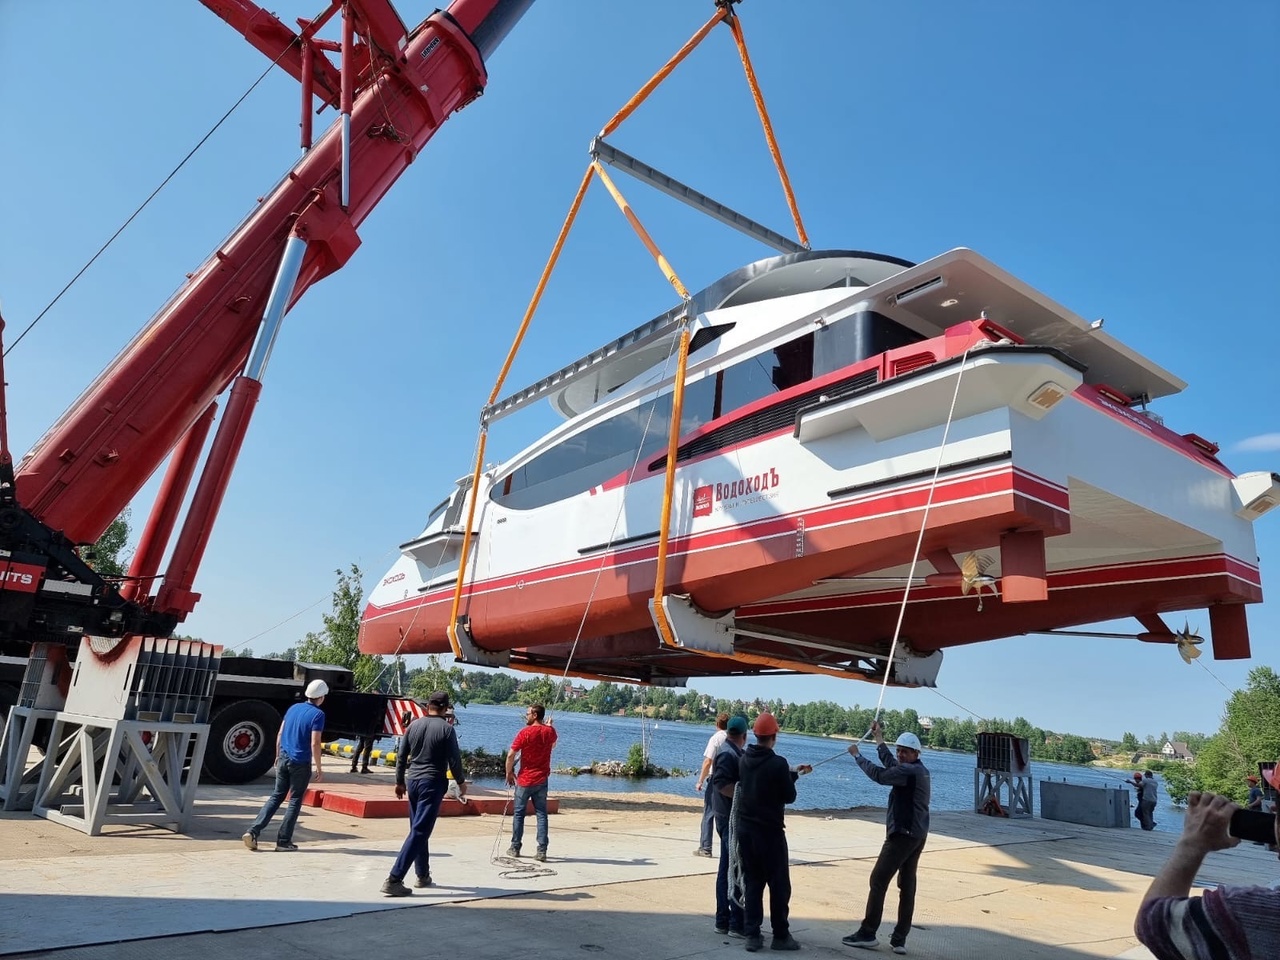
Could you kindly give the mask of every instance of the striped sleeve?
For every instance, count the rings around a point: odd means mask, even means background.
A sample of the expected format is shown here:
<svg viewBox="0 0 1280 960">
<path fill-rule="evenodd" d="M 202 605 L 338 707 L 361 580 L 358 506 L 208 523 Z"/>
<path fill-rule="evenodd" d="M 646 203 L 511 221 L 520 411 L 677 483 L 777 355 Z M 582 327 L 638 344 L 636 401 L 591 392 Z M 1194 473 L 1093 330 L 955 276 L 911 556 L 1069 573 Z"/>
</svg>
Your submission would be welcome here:
<svg viewBox="0 0 1280 960">
<path fill-rule="evenodd" d="M 1247 888 L 1221 888 L 1205 892 L 1201 897 L 1156 899 L 1141 905 L 1135 924 L 1135 935 L 1159 960 L 1250 960 L 1255 957 L 1280 957 L 1280 892 L 1264 888 Z"/>
</svg>

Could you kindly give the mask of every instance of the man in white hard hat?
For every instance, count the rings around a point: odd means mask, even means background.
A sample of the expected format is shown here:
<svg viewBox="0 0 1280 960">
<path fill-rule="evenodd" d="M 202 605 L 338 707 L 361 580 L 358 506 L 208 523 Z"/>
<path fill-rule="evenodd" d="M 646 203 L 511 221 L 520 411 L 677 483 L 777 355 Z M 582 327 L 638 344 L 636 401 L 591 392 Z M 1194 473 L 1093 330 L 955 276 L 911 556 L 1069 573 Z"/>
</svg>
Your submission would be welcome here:
<svg viewBox="0 0 1280 960">
<path fill-rule="evenodd" d="M 322 733 L 326 717 L 320 708 L 330 690 L 325 680 L 311 680 L 305 690 L 306 701 L 295 704 L 286 711 L 277 736 L 276 782 L 274 790 L 262 807 L 257 818 L 242 838 L 245 846 L 252 851 L 258 850 L 258 838 L 289 794 L 289 802 L 277 832 L 275 850 L 295 852 L 298 848 L 292 839 L 304 795 L 312 777 L 312 767 L 314 763 L 314 780 L 322 780 Z"/>
<path fill-rule="evenodd" d="M 875 949 L 887 890 L 894 875 L 898 876 L 899 898 L 898 920 L 889 940 L 894 953 L 906 954 L 905 942 L 911 927 L 915 901 L 917 866 L 928 835 L 931 786 L 929 770 L 920 762 L 921 742 L 915 734 L 906 731 L 895 740 L 896 756 L 885 743 L 879 721 L 874 721 L 871 729 L 882 766 L 877 765 L 861 755 L 856 741 L 847 749 L 864 773 L 875 782 L 891 786 L 887 815 L 887 837 L 870 876 L 870 891 L 863 920 L 858 930 L 842 939 L 843 945 Z"/>
</svg>

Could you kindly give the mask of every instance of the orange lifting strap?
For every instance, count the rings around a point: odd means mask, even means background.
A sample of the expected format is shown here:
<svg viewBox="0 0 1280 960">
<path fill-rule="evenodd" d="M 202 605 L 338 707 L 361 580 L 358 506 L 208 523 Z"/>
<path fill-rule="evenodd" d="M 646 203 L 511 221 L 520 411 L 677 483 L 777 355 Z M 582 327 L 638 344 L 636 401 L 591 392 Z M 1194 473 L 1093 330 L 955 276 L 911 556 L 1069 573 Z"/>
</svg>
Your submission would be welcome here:
<svg viewBox="0 0 1280 960">
<path fill-rule="evenodd" d="M 604 137 L 611 133 L 637 109 L 652 92 L 700 43 L 709 33 L 714 26 L 731 14 L 727 6 L 717 8 L 716 12 L 703 27 L 698 30 L 694 35 L 602 128 L 600 136 Z"/>
<path fill-rule="evenodd" d="M 783 190 L 797 233 L 797 239 L 807 249 L 810 245 L 769 117 L 746 46 L 739 18 L 731 16 L 729 22 L 760 119 L 768 146 L 780 178 Z"/>
<path fill-rule="evenodd" d="M 593 171 L 590 165 L 584 175 L 522 320 L 488 400 L 489 405 L 495 402 L 526 334 L 550 276 L 577 215 L 590 183 Z M 477 500 L 477 495 L 487 441 L 487 424 L 482 424 L 477 447 L 477 454 L 473 469 L 470 500 L 460 556 L 458 572 L 447 631 L 454 658 L 462 659 L 462 648 L 457 636 L 457 627 Z"/>
<path fill-rule="evenodd" d="M 601 138 L 616 130 L 702 41 L 719 22 L 729 22 L 744 70 L 801 244 L 807 248 L 809 243 L 746 46 L 741 26 L 726 2 L 601 129 Z M 598 160 L 593 160 L 585 173 L 488 400 L 488 405 L 494 404 L 524 338 L 594 174 L 599 177 L 621 211 L 686 306 L 690 300 L 690 294 Z M 692 319 L 687 312 L 682 319 L 669 436 L 654 597 L 655 623 L 664 646 L 678 647 L 660 603 L 664 590 L 678 441 L 690 340 L 689 325 Z M 482 424 L 472 476 L 471 494 L 449 621 L 448 636 L 454 657 L 464 657 L 457 630 L 487 436 L 487 423 Z M 805 670 L 804 663 L 755 655 L 742 655 L 753 662 Z M 811 665 L 809 672 L 836 672 Z"/>
</svg>

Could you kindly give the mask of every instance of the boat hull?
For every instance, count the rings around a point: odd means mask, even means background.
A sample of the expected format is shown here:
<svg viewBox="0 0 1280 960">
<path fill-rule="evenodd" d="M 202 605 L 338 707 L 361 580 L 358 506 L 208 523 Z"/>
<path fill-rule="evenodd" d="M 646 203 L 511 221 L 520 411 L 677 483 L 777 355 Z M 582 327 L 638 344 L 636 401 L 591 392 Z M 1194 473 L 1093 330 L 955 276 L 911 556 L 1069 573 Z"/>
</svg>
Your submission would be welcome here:
<svg viewBox="0 0 1280 960">
<path fill-rule="evenodd" d="M 851 651 L 888 651 L 896 635 L 918 652 L 1125 617 L 1256 602 L 1262 598 L 1250 524 L 1240 517 L 1230 471 L 1154 421 L 1109 402 L 1051 351 L 984 352 L 806 410 L 791 427 L 678 466 L 665 593 L 683 595 L 712 616 L 731 611 L 745 634 L 735 649 L 805 668 L 849 669 Z M 743 662 L 663 645 L 650 614 L 657 565 L 661 472 L 601 487 L 537 510 L 510 510 L 484 496 L 461 608 L 477 648 L 517 652 L 515 663 L 543 669 L 572 662 L 589 675 L 645 679 L 742 673 Z M 362 650 L 381 654 L 447 652 L 453 580 L 422 581 L 419 563 L 398 563 L 371 598 L 362 629 Z M 928 555 L 988 552 L 1007 585 L 999 597 L 965 595 L 959 586 L 887 585 L 890 578 L 934 573 Z M 1216 656 L 1248 656 L 1243 607 L 1214 614 Z M 1029 401 L 1039 384 L 1065 385 L 1065 398 L 1046 410 Z"/>
</svg>

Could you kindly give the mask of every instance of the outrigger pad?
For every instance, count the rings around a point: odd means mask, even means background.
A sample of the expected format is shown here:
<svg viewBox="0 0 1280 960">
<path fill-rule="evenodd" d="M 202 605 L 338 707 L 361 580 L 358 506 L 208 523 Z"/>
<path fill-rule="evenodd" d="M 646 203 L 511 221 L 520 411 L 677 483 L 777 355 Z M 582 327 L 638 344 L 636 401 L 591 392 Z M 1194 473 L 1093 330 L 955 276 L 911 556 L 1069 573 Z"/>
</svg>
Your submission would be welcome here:
<svg viewBox="0 0 1280 960">
<path fill-rule="evenodd" d="M 893 663 L 893 678 L 898 684 L 931 687 L 936 687 L 938 673 L 942 663 L 943 651 L 938 650 L 926 655 L 919 654 L 900 644 Z"/>
<path fill-rule="evenodd" d="M 734 651 L 734 634 L 735 618 L 732 612 L 717 618 L 708 617 L 701 612 L 688 596 L 669 595 L 662 598 L 662 608 L 673 635 L 681 649 L 731 655 Z M 653 599 L 649 599 L 650 614 L 661 638 L 662 632 L 657 620 Z"/>
<path fill-rule="evenodd" d="M 492 667 L 504 667 L 510 665 L 510 650 L 492 651 L 482 649 L 476 646 L 469 631 L 469 622 L 467 617 L 460 617 L 456 623 L 448 627 L 448 635 L 462 653 L 457 662 Z"/>
</svg>

